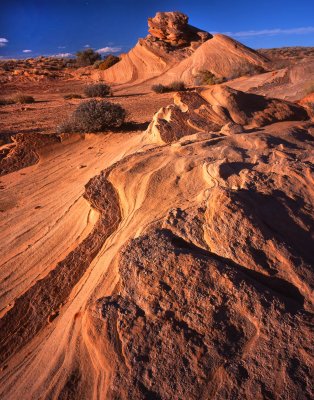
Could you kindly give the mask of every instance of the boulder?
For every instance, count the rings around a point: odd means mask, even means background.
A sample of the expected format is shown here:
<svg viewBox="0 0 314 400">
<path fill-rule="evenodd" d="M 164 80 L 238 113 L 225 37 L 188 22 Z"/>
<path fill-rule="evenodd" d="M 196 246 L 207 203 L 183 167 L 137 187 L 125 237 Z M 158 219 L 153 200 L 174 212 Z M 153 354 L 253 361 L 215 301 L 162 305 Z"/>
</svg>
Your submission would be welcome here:
<svg viewBox="0 0 314 400">
<path fill-rule="evenodd" d="M 174 95 L 174 104 L 165 107 L 156 113 L 148 129 L 148 133 L 153 141 L 168 143 L 175 141 L 195 133 L 205 133 L 220 132 L 225 135 L 237 134 L 253 128 L 265 126 L 276 122 L 285 121 L 300 121 L 309 119 L 309 115 L 305 108 L 297 104 L 283 100 L 270 98 L 259 95 L 243 92 L 224 86 L 215 85 L 209 89 L 204 90 L 200 93 L 194 92 L 179 92 Z"/>
<path fill-rule="evenodd" d="M 188 25 L 188 16 L 180 12 L 158 12 L 155 17 L 148 19 L 149 31 L 153 38 L 155 38 L 175 46 L 176 45 L 188 45 L 192 40 L 204 42 L 212 36 L 209 33 L 202 31 Z"/>
</svg>

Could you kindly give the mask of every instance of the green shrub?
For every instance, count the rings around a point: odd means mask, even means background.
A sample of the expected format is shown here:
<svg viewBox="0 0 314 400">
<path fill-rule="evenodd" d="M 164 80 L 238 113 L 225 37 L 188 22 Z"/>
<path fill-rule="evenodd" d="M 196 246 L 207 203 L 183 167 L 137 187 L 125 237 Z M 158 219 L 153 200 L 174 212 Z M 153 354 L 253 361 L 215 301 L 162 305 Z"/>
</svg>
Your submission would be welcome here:
<svg viewBox="0 0 314 400">
<path fill-rule="evenodd" d="M 109 55 L 104 59 L 106 60 L 102 61 L 98 67 L 101 70 L 105 70 L 111 67 L 120 61 L 120 58 L 114 55 Z"/>
<path fill-rule="evenodd" d="M 87 50 L 80 51 L 76 53 L 76 61 L 77 65 L 81 67 L 93 65 L 97 60 L 101 60 L 101 55 L 93 50 L 94 49 L 85 49 Z"/>
<path fill-rule="evenodd" d="M 21 94 L 17 94 L 13 99 L 15 103 L 26 104 L 30 104 L 35 102 L 35 100 L 32 96 Z"/>
<path fill-rule="evenodd" d="M 164 93 L 176 91 L 182 91 L 186 90 L 186 86 L 185 86 L 184 82 L 180 81 L 175 81 L 166 86 L 161 84 L 153 85 L 151 89 L 156 93 Z"/>
<path fill-rule="evenodd" d="M 182 91 L 186 90 L 186 87 L 183 81 L 175 81 L 171 83 L 167 86 L 168 91 Z"/>
<path fill-rule="evenodd" d="M 198 85 L 212 85 L 219 84 L 225 81 L 225 78 L 219 78 L 209 70 L 202 70 L 200 71 L 199 71 L 195 78 L 195 84 Z"/>
<path fill-rule="evenodd" d="M 58 126 L 57 130 L 59 133 L 86 132 L 102 132 L 114 128 L 118 128 L 125 122 L 126 112 L 124 108 L 118 104 L 114 104 L 103 100 L 98 101 L 96 100 L 90 100 L 80 104 L 74 112 L 69 120 Z"/>
<path fill-rule="evenodd" d="M 84 90 L 84 94 L 88 97 L 106 97 L 110 95 L 111 93 L 110 85 L 109 87 L 108 85 L 101 83 L 97 83 L 99 84 L 94 84 L 86 86 Z"/>
<path fill-rule="evenodd" d="M 157 84 L 152 86 L 152 90 L 156 93 L 163 93 L 167 92 L 167 90 L 166 86 L 165 86 L 161 84 Z"/>
<path fill-rule="evenodd" d="M 82 97 L 81 95 L 77 94 L 66 94 L 68 95 L 64 95 L 63 98 L 67 100 L 70 99 L 81 99 Z"/>
</svg>

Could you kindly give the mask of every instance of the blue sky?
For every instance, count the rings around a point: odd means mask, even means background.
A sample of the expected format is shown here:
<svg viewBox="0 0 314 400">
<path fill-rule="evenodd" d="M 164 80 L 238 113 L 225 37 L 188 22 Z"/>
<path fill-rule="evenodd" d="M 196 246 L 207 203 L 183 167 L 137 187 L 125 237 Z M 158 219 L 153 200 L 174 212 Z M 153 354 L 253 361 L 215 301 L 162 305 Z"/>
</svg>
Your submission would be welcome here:
<svg viewBox="0 0 314 400">
<path fill-rule="evenodd" d="M 41 55 L 72 54 L 88 45 L 96 50 L 103 49 L 101 53 L 112 52 L 126 52 L 136 43 L 138 38 L 147 35 L 147 18 L 155 15 L 156 11 L 182 11 L 189 15 L 191 24 L 208 31 L 226 33 L 252 48 L 292 46 L 314 46 L 314 0 L 264 0 L 256 2 L 252 0 L 227 0 L 223 1 L 209 0 L 114 0 L 0 0 L 0 57 L 29 57 Z"/>
</svg>

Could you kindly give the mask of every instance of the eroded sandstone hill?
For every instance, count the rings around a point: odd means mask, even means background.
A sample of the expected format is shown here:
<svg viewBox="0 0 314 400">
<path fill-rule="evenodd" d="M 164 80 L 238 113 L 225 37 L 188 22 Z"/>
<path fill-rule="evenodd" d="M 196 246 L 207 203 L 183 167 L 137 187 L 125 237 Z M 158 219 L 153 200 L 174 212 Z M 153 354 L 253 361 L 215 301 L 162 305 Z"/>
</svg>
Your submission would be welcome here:
<svg viewBox="0 0 314 400">
<path fill-rule="evenodd" d="M 140 39 L 136 45 L 129 53 L 122 55 L 122 61 L 105 71 L 93 71 L 94 79 L 103 79 L 108 82 L 122 84 L 135 85 L 145 82 L 166 84 L 174 80 L 182 80 L 188 84 L 193 84 L 198 73 L 203 70 L 208 70 L 220 77 L 231 77 L 238 69 L 247 70 L 257 67 L 267 67 L 267 59 L 263 56 L 227 36 L 220 34 L 212 35 L 188 24 L 188 17 L 184 14 L 177 12 L 156 13 L 155 18 L 150 18 L 148 22 L 150 34 L 145 39 Z"/>
<path fill-rule="evenodd" d="M 158 112 L 146 132 L 124 133 L 78 139 L 72 144 L 50 143 L 49 155 L 40 144 L 34 156 L 40 163 L 1 177 L 1 191 L 6 186 L 6 197 L 0 196 L 3 217 L 0 242 L 7 250 L 2 256 L 0 299 L 0 397 L 6 399 L 163 399 L 227 400 L 242 399 L 309 399 L 314 397 L 313 381 L 313 214 L 314 205 L 313 184 L 313 123 L 304 107 L 290 102 L 245 93 L 226 87 L 215 86 L 207 91 L 176 93 L 173 104 Z M 15 166 L 15 157 L 24 157 L 23 136 L 19 138 L 6 167 Z"/>
</svg>

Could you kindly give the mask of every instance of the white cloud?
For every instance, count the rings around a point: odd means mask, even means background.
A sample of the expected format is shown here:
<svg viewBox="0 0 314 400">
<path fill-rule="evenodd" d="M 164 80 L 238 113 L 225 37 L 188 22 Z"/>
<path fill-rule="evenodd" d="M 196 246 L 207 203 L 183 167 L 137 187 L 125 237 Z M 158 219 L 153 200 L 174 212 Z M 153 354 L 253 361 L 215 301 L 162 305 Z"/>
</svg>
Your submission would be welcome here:
<svg viewBox="0 0 314 400">
<path fill-rule="evenodd" d="M 88 44 L 84 45 L 84 48 L 88 48 L 92 47 Z"/>
<path fill-rule="evenodd" d="M 58 46 L 58 49 L 65 49 L 67 47 L 65 46 Z"/>
<path fill-rule="evenodd" d="M 74 55 L 71 53 L 58 53 L 60 54 L 48 55 L 51 57 L 66 58 L 72 57 Z"/>
<path fill-rule="evenodd" d="M 6 38 L 0 38 L 0 47 L 5 47 L 7 45 L 8 41 Z"/>
<path fill-rule="evenodd" d="M 282 29 L 280 28 L 271 29 L 255 30 L 244 31 L 234 32 L 225 32 L 226 35 L 234 37 L 242 37 L 263 36 L 268 36 L 292 34 L 294 35 L 314 33 L 314 27 L 301 27 L 299 28 Z"/>
<path fill-rule="evenodd" d="M 22 53 L 30 53 L 33 51 L 31 50 L 26 49 L 22 51 L 24 52 Z"/>
<path fill-rule="evenodd" d="M 119 47 L 112 47 L 106 46 L 108 47 L 101 48 L 95 51 L 97 51 L 97 52 L 102 54 L 111 53 L 116 53 L 121 51 L 122 49 Z"/>
</svg>

